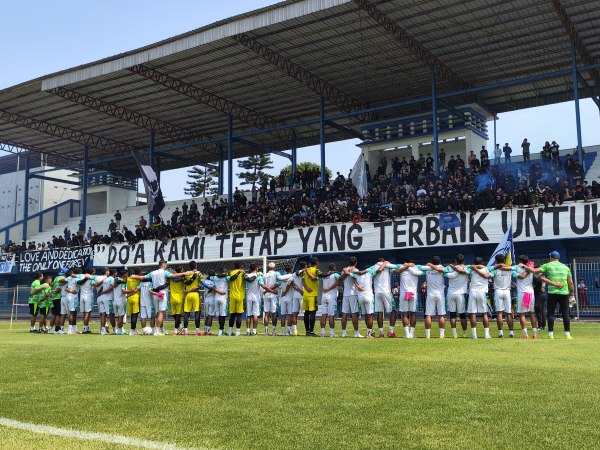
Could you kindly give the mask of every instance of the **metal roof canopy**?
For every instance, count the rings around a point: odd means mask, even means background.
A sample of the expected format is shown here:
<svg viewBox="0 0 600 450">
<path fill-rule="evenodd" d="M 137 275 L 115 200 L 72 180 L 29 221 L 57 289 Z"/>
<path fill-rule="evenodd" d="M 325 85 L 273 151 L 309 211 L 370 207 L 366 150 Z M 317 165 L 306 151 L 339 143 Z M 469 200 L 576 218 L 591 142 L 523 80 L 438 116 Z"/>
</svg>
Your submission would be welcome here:
<svg viewBox="0 0 600 450">
<path fill-rule="evenodd" d="M 271 151 L 290 150 L 293 131 L 299 148 L 319 143 L 319 96 L 325 97 L 326 142 L 357 137 L 350 128 L 368 121 L 409 114 L 431 109 L 430 72 L 437 74 L 437 96 L 450 105 L 476 101 L 495 113 L 572 100 L 571 41 L 575 44 L 580 64 L 581 85 L 579 97 L 588 97 L 600 87 L 597 62 L 600 55 L 600 3 L 596 0 L 418 0 L 290 0 L 216 23 L 143 48 L 47 76 L 0 91 L 0 149 L 16 153 L 24 151 L 43 153 L 56 166 L 76 166 L 83 161 L 83 145 L 88 145 L 88 161 L 102 161 L 105 169 L 128 170 L 136 168 L 130 149 L 148 149 L 150 131 L 154 130 L 156 152 L 173 156 L 161 159 L 161 170 L 190 166 L 191 162 L 216 163 L 227 133 L 228 115 L 233 117 L 234 158 Z"/>
</svg>

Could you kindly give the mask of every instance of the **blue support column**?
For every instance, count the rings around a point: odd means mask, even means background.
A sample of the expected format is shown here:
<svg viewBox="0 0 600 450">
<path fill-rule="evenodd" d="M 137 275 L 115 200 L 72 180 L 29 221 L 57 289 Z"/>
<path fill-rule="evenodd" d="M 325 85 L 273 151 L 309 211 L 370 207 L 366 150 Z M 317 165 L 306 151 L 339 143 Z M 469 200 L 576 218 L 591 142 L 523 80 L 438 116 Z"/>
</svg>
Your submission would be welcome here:
<svg viewBox="0 0 600 450">
<path fill-rule="evenodd" d="M 297 144 L 296 140 L 297 136 L 295 131 L 292 131 L 292 144 L 291 151 L 292 161 L 291 165 L 292 167 L 291 169 L 292 175 L 296 172 L 297 168 Z M 287 180 L 284 181 L 287 183 Z"/>
<path fill-rule="evenodd" d="M 324 97 L 320 95 L 320 143 L 321 165 L 321 187 L 325 184 L 326 173 L 325 156 L 325 125 L 324 102 Z"/>
<path fill-rule="evenodd" d="M 28 211 L 29 197 L 29 184 L 30 160 L 28 156 L 25 159 L 25 169 L 24 167 L 25 175 L 24 197 L 23 200 L 23 223 L 22 232 L 23 234 L 22 239 L 27 240 Z"/>
<path fill-rule="evenodd" d="M 582 142 L 581 132 L 580 113 L 579 101 L 578 88 L 576 54 L 575 44 L 572 40 L 571 44 L 572 62 L 572 67 L 573 85 L 576 116 L 577 141 L 578 143 L 578 158 L 579 162 L 583 165 L 582 150 L 583 149 Z"/>
<path fill-rule="evenodd" d="M 494 146 L 492 151 L 492 155 L 495 150 L 497 143 L 496 125 L 496 115 L 494 114 L 493 126 L 494 128 Z M 489 156 L 489 150 L 488 152 L 488 158 Z"/>
<path fill-rule="evenodd" d="M 86 227 L 87 231 L 86 213 L 87 215 L 87 199 L 88 177 L 88 147 L 86 144 L 84 147 L 83 173 L 82 180 L 82 188 L 81 211 L 81 219 Z"/>
<path fill-rule="evenodd" d="M 228 116 L 228 133 L 227 137 L 228 153 L 228 202 L 230 206 L 232 203 L 233 179 L 232 181 L 233 173 L 232 175 L 233 167 L 232 165 L 233 161 L 232 154 L 233 156 L 232 123 L 232 116 Z"/>
<path fill-rule="evenodd" d="M 436 173 L 439 173 L 439 153 L 438 132 L 437 109 L 436 86 L 436 79 L 435 72 L 432 71 L 431 74 L 432 102 L 433 122 L 433 131 L 434 153 L 434 169 Z"/>
<path fill-rule="evenodd" d="M 152 169 L 154 169 L 154 131 L 151 131 L 150 136 L 149 157 L 149 164 Z M 153 217 L 150 213 L 148 222 L 151 227 L 153 223 Z"/>
<path fill-rule="evenodd" d="M 223 177 L 224 173 L 223 156 L 223 149 L 221 144 L 219 144 L 219 149 L 220 149 L 219 153 L 218 170 L 219 174 L 218 175 L 218 195 L 223 195 Z"/>
<path fill-rule="evenodd" d="M 161 160 L 159 156 L 157 156 L 156 159 L 156 173 L 157 181 L 160 187 L 161 179 L 161 168 L 160 163 L 161 165 Z"/>
</svg>

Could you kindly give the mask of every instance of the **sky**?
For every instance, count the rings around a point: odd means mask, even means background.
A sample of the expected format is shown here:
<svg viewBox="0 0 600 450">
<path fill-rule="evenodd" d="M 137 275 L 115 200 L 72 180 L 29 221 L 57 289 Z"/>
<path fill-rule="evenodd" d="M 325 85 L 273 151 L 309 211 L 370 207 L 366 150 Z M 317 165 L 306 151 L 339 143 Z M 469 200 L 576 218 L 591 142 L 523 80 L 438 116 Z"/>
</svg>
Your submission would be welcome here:
<svg viewBox="0 0 600 450">
<path fill-rule="evenodd" d="M 2 7 L 4 44 L 0 47 L 0 59 L 3 63 L 3 69 L 0 73 L 0 90 L 32 79 L 144 46 L 232 16 L 276 3 L 268 0 L 221 0 L 217 2 L 181 0 L 166 4 L 158 1 L 105 0 L 101 2 L 58 0 L 51 2 L 35 0 L 26 2 L 5 2 Z M 539 151 L 545 142 L 555 140 L 563 148 L 573 148 L 577 143 L 574 102 L 557 104 L 500 114 L 497 122 L 498 144 L 509 143 L 513 149 L 513 156 L 520 153 L 520 144 L 525 137 L 531 142 L 532 153 Z M 350 140 L 326 145 L 326 164 L 332 171 L 347 174 L 359 155 L 358 140 Z M 600 116 L 597 106 L 589 99 L 580 101 L 583 146 L 600 144 L 599 127 Z M 187 168 L 162 172 L 161 177 L 163 194 L 168 201 L 186 198 L 182 189 L 186 186 Z M 320 162 L 319 146 L 298 149 L 298 161 Z M 288 159 L 272 154 L 274 168 L 269 172 L 276 174 L 289 163 Z M 494 146 L 493 124 L 489 123 L 489 150 Z M 237 164 L 234 160 L 234 173 L 238 172 Z M 237 176 L 233 184 L 239 186 Z"/>
</svg>

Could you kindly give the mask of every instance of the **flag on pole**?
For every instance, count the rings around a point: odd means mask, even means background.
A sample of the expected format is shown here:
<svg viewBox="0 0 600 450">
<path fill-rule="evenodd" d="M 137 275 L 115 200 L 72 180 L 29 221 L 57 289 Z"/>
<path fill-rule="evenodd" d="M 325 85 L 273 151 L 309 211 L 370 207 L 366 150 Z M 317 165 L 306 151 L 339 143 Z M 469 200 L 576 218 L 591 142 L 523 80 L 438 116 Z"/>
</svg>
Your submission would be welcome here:
<svg viewBox="0 0 600 450">
<path fill-rule="evenodd" d="M 140 170 L 141 176 L 144 183 L 147 199 L 148 213 L 154 217 L 158 217 L 165 206 L 165 205 L 161 190 L 155 173 L 151 166 L 146 163 L 145 159 L 134 149 L 132 152 Z"/>
<path fill-rule="evenodd" d="M 514 248 L 513 243 L 512 224 L 505 234 L 495 250 L 492 255 L 488 263 L 488 266 L 493 266 L 496 264 L 495 257 L 497 254 L 501 254 L 505 255 L 505 264 L 511 265 L 514 260 Z"/>
<path fill-rule="evenodd" d="M 351 179 L 353 184 L 357 189 L 358 194 L 361 199 L 364 198 L 367 192 L 366 162 L 363 153 L 361 153 L 353 168 L 352 173 Z"/>
</svg>

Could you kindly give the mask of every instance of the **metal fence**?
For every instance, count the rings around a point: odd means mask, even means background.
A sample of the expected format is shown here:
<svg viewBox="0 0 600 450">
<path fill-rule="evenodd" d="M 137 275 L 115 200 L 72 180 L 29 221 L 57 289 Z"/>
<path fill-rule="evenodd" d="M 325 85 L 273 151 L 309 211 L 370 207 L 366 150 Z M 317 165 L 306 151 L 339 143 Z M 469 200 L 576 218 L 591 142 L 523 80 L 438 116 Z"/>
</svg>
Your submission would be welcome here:
<svg viewBox="0 0 600 450">
<path fill-rule="evenodd" d="M 600 262 L 578 262 L 575 258 L 570 266 L 575 286 L 576 298 L 577 302 L 575 307 L 576 315 L 580 318 L 600 316 Z"/>
</svg>

